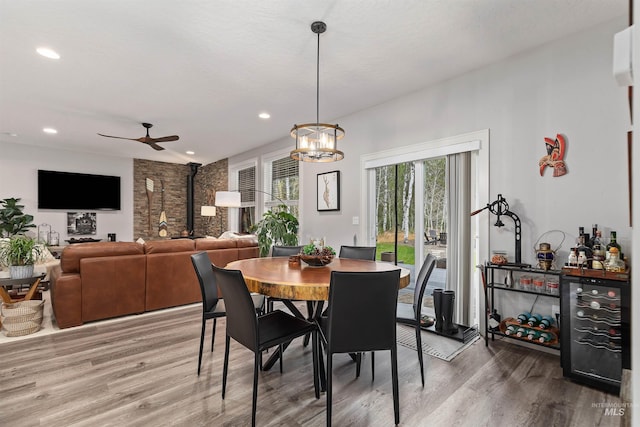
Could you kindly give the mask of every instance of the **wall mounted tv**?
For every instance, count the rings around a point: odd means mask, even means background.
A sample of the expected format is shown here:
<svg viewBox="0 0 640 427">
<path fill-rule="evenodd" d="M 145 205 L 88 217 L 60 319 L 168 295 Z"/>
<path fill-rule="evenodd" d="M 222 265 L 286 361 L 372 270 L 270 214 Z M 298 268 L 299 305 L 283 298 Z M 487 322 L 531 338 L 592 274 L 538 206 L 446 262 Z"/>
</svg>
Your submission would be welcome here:
<svg viewBox="0 0 640 427">
<path fill-rule="evenodd" d="M 111 176 L 43 170 L 38 170 L 38 209 L 91 210 L 121 210 L 121 180 L 119 176 Z"/>
</svg>

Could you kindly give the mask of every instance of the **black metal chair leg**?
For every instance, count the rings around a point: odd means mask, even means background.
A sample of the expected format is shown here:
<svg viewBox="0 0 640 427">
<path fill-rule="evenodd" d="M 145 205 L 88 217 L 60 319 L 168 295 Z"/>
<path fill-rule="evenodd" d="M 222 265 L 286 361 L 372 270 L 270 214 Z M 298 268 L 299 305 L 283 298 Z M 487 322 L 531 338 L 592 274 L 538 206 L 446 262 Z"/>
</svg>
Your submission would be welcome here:
<svg viewBox="0 0 640 427">
<path fill-rule="evenodd" d="M 327 354 L 327 377 L 326 381 L 327 385 L 326 386 L 326 405 L 327 403 L 326 415 L 327 427 L 331 427 L 332 407 L 332 354 Z"/>
<path fill-rule="evenodd" d="M 372 378 L 372 382 L 374 381 L 375 373 L 375 352 L 372 351 L 371 354 L 371 362 Z"/>
<path fill-rule="evenodd" d="M 204 340 L 206 322 L 204 318 L 202 320 L 201 334 L 200 341 L 199 353 L 198 364 L 198 371 L 197 369 L 198 377 L 200 374 L 202 357 Z"/>
<path fill-rule="evenodd" d="M 424 374 L 423 359 L 422 345 L 421 334 L 421 330 L 419 324 L 415 326 L 416 334 L 416 338 L 417 348 L 419 363 L 422 384 L 423 388 L 425 384 Z"/>
<path fill-rule="evenodd" d="M 316 399 L 319 399 L 320 395 L 319 376 L 320 375 L 319 368 L 319 354 L 320 348 L 318 341 L 319 340 L 317 330 L 312 333 L 312 354 L 314 377 L 314 390 Z"/>
<path fill-rule="evenodd" d="M 399 405 L 398 373 L 397 362 L 397 348 L 395 345 L 391 350 L 392 378 L 393 397 L 394 405 L 394 409 L 395 423 L 397 426 L 400 422 Z"/>
<path fill-rule="evenodd" d="M 213 320 L 213 327 L 211 345 L 211 352 L 213 352 L 214 346 L 214 344 L 217 320 L 215 317 Z"/>
<path fill-rule="evenodd" d="M 225 351 L 223 367 L 223 372 L 222 395 L 222 399 L 226 398 L 225 397 L 226 387 L 227 378 L 228 366 L 229 351 L 230 345 L 230 338 L 227 334 L 226 336 L 225 345 Z"/>
<path fill-rule="evenodd" d="M 252 411 L 252 427 L 255 427 L 256 416 L 257 404 L 257 395 L 258 381 L 259 359 L 259 352 L 256 352 L 254 356 L 254 367 L 253 388 Z"/>
</svg>

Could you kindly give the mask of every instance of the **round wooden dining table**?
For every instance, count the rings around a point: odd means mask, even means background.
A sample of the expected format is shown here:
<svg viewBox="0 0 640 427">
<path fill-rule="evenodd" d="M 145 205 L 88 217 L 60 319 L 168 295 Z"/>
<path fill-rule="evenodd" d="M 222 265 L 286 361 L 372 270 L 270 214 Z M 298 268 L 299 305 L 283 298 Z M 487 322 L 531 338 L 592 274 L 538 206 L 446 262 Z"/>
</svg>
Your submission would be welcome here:
<svg viewBox="0 0 640 427">
<path fill-rule="evenodd" d="M 320 267 L 309 266 L 300 260 L 296 265 L 289 263 L 289 257 L 266 257 L 238 260 L 227 264 L 225 269 L 241 270 L 248 289 L 253 292 L 276 298 L 280 298 L 287 308 L 296 316 L 304 319 L 305 317 L 291 301 L 306 301 L 311 319 L 319 317 L 323 307 L 323 303 L 329 299 L 329 291 L 332 271 L 361 272 L 368 272 L 400 270 L 400 277 L 399 288 L 403 288 L 409 285 L 410 271 L 387 262 L 334 258 L 330 264 Z M 278 348 L 263 365 L 262 370 L 269 370 L 280 356 L 280 352 Z M 325 377 L 322 369 L 320 376 L 321 390 L 325 391 Z M 283 346 L 283 350 L 287 348 L 288 343 Z"/>
<path fill-rule="evenodd" d="M 224 268 L 240 270 L 250 291 L 272 297 L 291 300 L 318 301 L 326 301 L 329 297 L 329 289 L 332 271 L 365 272 L 400 270 L 400 281 L 399 288 L 403 288 L 409 285 L 411 271 L 387 262 L 352 259 L 341 259 L 337 257 L 328 265 L 321 267 L 308 266 L 302 260 L 296 265 L 290 265 L 288 257 L 266 257 L 246 259 L 231 262 Z"/>
</svg>

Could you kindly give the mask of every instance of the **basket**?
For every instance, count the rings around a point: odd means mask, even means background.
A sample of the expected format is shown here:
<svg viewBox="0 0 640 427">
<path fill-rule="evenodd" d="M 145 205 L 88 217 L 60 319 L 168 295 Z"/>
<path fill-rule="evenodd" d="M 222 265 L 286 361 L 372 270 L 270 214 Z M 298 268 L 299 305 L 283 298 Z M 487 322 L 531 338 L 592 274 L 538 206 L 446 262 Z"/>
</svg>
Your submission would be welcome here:
<svg viewBox="0 0 640 427">
<path fill-rule="evenodd" d="M 300 254 L 300 259 L 307 264 L 312 267 L 321 267 L 327 265 L 333 261 L 335 255 L 308 255 Z"/>
<path fill-rule="evenodd" d="M 42 323 L 43 315 L 44 300 L 29 300 L 27 301 L 22 301 L 10 304 L 4 303 L 0 306 L 0 321 L 2 325 L 0 330 L 5 336 L 10 337 L 21 336 L 30 334 L 36 332 L 40 329 Z"/>
</svg>

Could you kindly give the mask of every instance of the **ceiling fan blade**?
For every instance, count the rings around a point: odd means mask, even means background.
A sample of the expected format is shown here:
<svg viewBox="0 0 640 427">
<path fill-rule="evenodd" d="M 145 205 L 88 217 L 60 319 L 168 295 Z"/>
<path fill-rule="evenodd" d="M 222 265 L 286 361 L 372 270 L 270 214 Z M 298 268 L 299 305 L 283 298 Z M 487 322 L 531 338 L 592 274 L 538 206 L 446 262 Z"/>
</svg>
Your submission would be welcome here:
<svg viewBox="0 0 640 427">
<path fill-rule="evenodd" d="M 136 141 L 145 142 L 140 140 L 142 139 L 129 138 L 114 136 L 97 133 L 99 135 L 105 137 L 120 139 L 122 139 Z"/>
<path fill-rule="evenodd" d="M 150 146 L 154 149 L 158 151 L 164 150 L 164 148 L 156 144 L 162 142 L 167 142 L 179 140 L 179 136 L 175 135 L 162 137 L 158 138 L 153 138 L 149 136 L 149 129 L 153 125 L 146 123 L 141 124 L 146 128 L 146 136 L 139 138 L 128 138 L 116 136 L 102 134 L 98 133 L 98 135 L 105 137 L 128 140 L 137 141 L 146 144 Z"/>
<path fill-rule="evenodd" d="M 152 142 L 146 142 L 146 144 L 150 146 L 154 149 L 158 151 L 164 150 L 164 148 Z"/>
<path fill-rule="evenodd" d="M 179 140 L 179 136 L 175 135 L 171 135 L 173 136 L 168 136 L 157 138 L 148 138 L 148 141 L 155 142 L 155 143 L 160 142 L 167 142 Z"/>
</svg>

